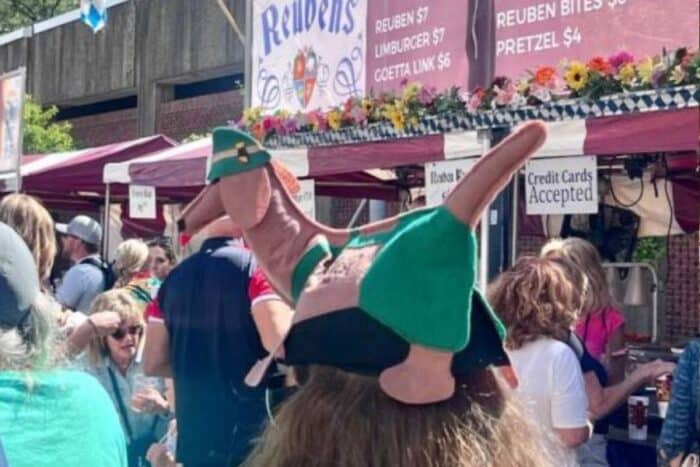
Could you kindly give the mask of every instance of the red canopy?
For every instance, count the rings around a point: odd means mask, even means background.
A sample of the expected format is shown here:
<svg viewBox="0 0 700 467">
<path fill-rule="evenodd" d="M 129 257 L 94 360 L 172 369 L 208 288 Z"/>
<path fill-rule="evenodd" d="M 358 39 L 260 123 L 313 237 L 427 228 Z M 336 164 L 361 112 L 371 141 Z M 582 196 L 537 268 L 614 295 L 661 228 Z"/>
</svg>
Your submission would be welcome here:
<svg viewBox="0 0 700 467">
<path fill-rule="evenodd" d="M 101 180 L 104 166 L 110 162 L 120 162 L 172 147 L 174 142 L 163 136 L 157 135 L 129 141 L 70 152 L 49 154 L 41 156 L 35 155 L 25 156 L 22 161 L 22 191 L 35 196 L 51 207 L 67 209 L 79 209 L 86 206 L 99 206 L 102 202 L 105 187 Z M 0 192 L 3 191 L 3 181 L 0 179 Z"/>
</svg>

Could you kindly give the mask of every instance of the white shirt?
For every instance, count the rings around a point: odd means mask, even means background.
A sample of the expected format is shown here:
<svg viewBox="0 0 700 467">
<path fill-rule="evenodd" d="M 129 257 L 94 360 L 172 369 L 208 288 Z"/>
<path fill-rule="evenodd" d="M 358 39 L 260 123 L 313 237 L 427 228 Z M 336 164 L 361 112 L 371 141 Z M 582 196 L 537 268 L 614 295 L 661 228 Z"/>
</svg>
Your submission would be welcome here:
<svg viewBox="0 0 700 467">
<path fill-rule="evenodd" d="M 509 350 L 508 354 L 519 379 L 518 393 L 526 409 L 536 424 L 550 431 L 554 428 L 567 429 L 587 426 L 587 410 L 588 404 L 583 377 L 579 362 L 572 349 L 562 342 L 546 337 L 542 337 L 516 350 Z M 567 465 L 576 465 L 574 449 L 563 448 L 567 451 Z"/>
</svg>

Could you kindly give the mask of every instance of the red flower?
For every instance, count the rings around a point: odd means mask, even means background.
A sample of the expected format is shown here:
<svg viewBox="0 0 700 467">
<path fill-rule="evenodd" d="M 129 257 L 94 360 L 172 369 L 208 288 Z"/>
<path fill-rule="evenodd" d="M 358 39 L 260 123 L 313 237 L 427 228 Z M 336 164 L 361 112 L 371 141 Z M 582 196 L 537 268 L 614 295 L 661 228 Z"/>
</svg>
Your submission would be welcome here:
<svg viewBox="0 0 700 467">
<path fill-rule="evenodd" d="M 599 73 L 604 76 L 612 73 L 612 67 L 608 61 L 602 57 L 598 56 L 593 58 L 587 63 L 587 67 L 592 71 L 595 71 Z"/>
<path fill-rule="evenodd" d="M 556 75 L 556 70 L 552 67 L 548 66 L 544 66 L 539 68 L 535 73 L 534 78 L 535 83 L 541 86 L 547 86 Z"/>
</svg>

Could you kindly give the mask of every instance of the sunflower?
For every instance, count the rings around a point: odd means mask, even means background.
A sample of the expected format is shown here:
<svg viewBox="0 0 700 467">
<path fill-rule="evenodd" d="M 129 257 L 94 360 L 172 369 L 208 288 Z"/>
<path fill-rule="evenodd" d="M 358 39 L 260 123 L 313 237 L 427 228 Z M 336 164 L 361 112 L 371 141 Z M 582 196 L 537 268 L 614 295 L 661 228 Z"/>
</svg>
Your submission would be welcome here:
<svg viewBox="0 0 700 467">
<path fill-rule="evenodd" d="M 340 129 L 342 122 L 342 113 L 337 109 L 333 109 L 327 113 L 327 117 L 328 125 L 332 130 L 336 131 Z"/>
<path fill-rule="evenodd" d="M 577 92 L 584 88 L 588 82 L 589 76 L 589 72 L 585 64 L 577 61 L 572 61 L 565 75 L 565 79 L 568 87 Z"/>
<path fill-rule="evenodd" d="M 628 85 L 632 84 L 632 83 L 636 77 L 636 73 L 634 65 L 631 63 L 625 63 L 619 70 L 618 74 L 618 78 L 623 84 Z"/>
</svg>

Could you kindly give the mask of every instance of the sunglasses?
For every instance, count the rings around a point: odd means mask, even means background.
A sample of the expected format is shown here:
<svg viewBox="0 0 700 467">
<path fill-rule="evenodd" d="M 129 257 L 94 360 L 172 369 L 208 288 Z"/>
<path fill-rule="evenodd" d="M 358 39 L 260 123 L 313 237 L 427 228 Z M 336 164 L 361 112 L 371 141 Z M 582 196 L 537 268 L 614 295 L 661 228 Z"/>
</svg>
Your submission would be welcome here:
<svg viewBox="0 0 700 467">
<path fill-rule="evenodd" d="M 143 327 L 139 325 L 129 326 L 131 327 L 121 328 L 117 329 L 111 336 L 116 340 L 121 340 L 125 338 L 127 334 L 134 336 L 139 335 L 143 332 Z"/>
</svg>

